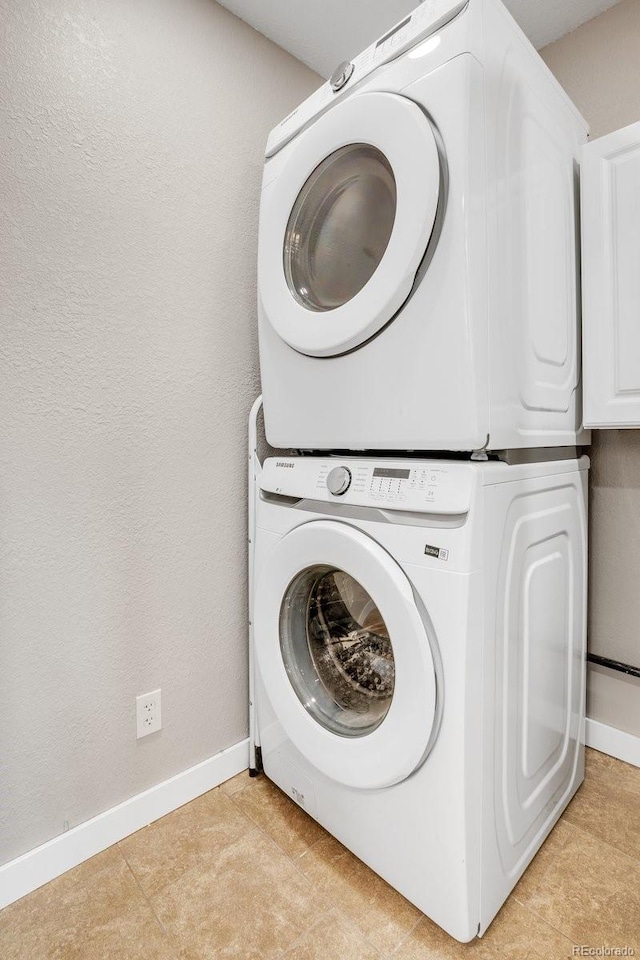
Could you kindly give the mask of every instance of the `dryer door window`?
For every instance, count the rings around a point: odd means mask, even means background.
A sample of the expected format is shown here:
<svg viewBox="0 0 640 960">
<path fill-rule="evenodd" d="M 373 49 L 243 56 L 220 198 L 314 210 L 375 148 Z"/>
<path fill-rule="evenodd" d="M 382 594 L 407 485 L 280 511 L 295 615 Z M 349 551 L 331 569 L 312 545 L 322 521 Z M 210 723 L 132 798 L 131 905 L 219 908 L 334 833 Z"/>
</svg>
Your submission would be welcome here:
<svg viewBox="0 0 640 960">
<path fill-rule="evenodd" d="M 267 164 L 261 200 L 258 269 L 260 303 L 266 320 L 288 345 L 306 356 L 333 357 L 361 347 L 393 319 L 412 292 L 424 255 L 436 245 L 445 204 L 443 190 L 445 162 L 443 146 L 428 117 L 418 105 L 402 95 L 373 91 L 356 94 L 333 106 Z"/>
<path fill-rule="evenodd" d="M 302 305 L 313 311 L 329 311 L 346 304 L 364 287 L 376 270 L 387 248 L 393 227 L 396 210 L 396 186 L 393 171 L 385 155 L 375 147 L 367 144 L 351 144 L 337 150 L 320 164 L 305 183 L 294 206 L 286 229 L 284 247 L 284 269 L 289 288 Z"/>
<path fill-rule="evenodd" d="M 392 701 L 395 679 L 395 663 L 389 631 L 375 602 L 361 584 L 346 572 L 324 566 L 315 566 L 305 570 L 294 579 L 283 600 L 280 618 L 280 641 L 284 665 L 296 694 L 307 711 L 325 728 L 340 735 L 354 737 L 366 735 L 376 729 L 387 714 Z"/>
</svg>

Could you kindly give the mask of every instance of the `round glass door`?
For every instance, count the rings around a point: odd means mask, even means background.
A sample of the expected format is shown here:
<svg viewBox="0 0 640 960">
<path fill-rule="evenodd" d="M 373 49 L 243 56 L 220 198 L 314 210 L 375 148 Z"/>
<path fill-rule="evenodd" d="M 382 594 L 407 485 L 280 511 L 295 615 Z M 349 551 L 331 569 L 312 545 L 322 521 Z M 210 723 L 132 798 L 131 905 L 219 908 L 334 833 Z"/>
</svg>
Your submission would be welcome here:
<svg viewBox="0 0 640 960">
<path fill-rule="evenodd" d="M 404 570 L 377 541 L 349 524 L 333 520 L 317 519 L 301 523 L 280 538 L 259 564 L 253 606 L 253 646 L 259 686 L 267 701 L 261 734 L 263 758 L 288 739 L 314 768 L 337 782 L 362 789 L 375 789 L 396 783 L 410 775 L 425 758 L 438 726 L 437 667 L 433 652 L 437 648 Z"/>
<path fill-rule="evenodd" d="M 382 722 L 391 707 L 395 682 L 395 662 L 389 632 L 374 600 L 359 582 L 346 572 L 323 564 L 304 569 L 291 583 L 282 602 L 280 617 L 280 646 L 286 671 L 297 697 L 311 716 L 327 730 L 345 737 L 362 737 L 374 731 Z"/>
<path fill-rule="evenodd" d="M 396 184 L 392 169 L 385 155 L 375 147 L 361 142 L 342 147 L 323 160 L 306 181 L 294 205 L 286 228 L 284 246 L 284 267 L 287 283 L 295 298 L 308 309 L 319 312 L 333 310 L 345 304 L 359 293 L 375 272 L 387 248 L 393 228 L 396 211 Z"/>
<path fill-rule="evenodd" d="M 419 106 L 403 96 L 381 91 L 360 92 L 332 105 L 268 162 L 261 196 L 258 265 L 260 315 L 291 348 L 307 356 L 334 357 L 360 347 L 391 321 L 410 295 L 427 248 L 437 242 L 436 217 L 441 198 L 442 170 L 445 161 L 432 124 Z"/>
</svg>

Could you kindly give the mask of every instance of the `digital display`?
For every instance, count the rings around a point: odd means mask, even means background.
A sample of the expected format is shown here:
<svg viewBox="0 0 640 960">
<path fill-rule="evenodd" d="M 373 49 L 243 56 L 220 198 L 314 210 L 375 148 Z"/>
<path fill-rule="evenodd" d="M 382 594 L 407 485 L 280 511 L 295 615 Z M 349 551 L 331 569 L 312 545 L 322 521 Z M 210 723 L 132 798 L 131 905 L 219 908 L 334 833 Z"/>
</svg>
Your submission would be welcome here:
<svg viewBox="0 0 640 960">
<path fill-rule="evenodd" d="M 388 468 L 374 468 L 373 475 L 374 477 L 402 479 L 409 479 L 410 474 L 410 470 L 406 469 Z"/>
<path fill-rule="evenodd" d="M 399 31 L 411 21 L 411 16 L 410 16 L 396 26 L 389 32 L 378 40 L 376 44 L 376 49 L 380 46 L 387 40 Z"/>
</svg>

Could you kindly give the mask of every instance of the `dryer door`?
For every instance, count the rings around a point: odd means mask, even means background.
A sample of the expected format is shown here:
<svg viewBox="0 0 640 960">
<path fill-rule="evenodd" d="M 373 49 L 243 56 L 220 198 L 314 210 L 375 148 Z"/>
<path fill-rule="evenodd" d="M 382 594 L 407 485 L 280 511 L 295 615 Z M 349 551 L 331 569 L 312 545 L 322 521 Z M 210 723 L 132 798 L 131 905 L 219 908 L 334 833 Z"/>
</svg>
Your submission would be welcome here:
<svg viewBox="0 0 640 960">
<path fill-rule="evenodd" d="M 397 783 L 411 774 L 423 762 L 435 737 L 437 688 L 433 654 L 427 627 L 416 604 L 411 584 L 400 567 L 378 543 L 347 524 L 331 521 L 311 521 L 290 532 L 275 547 L 258 580 L 254 608 L 256 662 L 269 699 L 284 732 L 309 762 L 329 777 L 348 786 L 373 789 Z"/>
<path fill-rule="evenodd" d="M 261 203 L 259 254 L 259 288 L 266 316 L 279 335 L 298 352 L 317 357 L 336 356 L 362 345 L 389 321 L 407 299 L 433 233 L 441 191 L 441 160 L 432 126 L 419 106 L 402 96 L 382 92 L 357 94 L 333 107 L 297 139 L 280 168 L 277 177 L 264 185 Z"/>
</svg>

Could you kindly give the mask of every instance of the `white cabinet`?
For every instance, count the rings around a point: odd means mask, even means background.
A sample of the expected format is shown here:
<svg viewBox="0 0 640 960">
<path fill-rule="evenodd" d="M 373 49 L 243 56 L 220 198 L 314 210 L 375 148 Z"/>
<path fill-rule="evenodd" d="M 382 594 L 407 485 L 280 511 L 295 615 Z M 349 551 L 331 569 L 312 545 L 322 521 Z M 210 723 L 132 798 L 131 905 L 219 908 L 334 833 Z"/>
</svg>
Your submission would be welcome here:
<svg viewBox="0 0 640 960">
<path fill-rule="evenodd" d="M 581 172 L 582 232 L 583 349 L 584 423 L 586 427 L 640 427 L 640 122 L 589 143 L 583 149 Z"/>
</svg>

